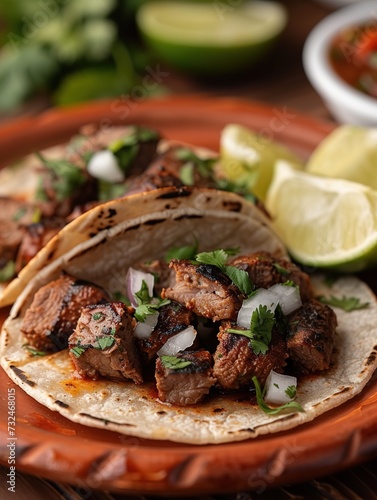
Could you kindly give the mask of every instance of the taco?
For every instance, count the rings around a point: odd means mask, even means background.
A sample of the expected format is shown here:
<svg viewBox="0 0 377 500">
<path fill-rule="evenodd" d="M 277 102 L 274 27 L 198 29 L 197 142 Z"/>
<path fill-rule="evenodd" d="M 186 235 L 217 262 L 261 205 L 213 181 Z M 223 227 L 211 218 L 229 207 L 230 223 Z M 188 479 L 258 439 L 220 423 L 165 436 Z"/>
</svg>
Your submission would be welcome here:
<svg viewBox="0 0 377 500">
<path fill-rule="evenodd" d="M 96 207 L 71 223 L 41 251 L 7 293 L 19 295 L 3 327 L 1 339 L 1 364 L 12 380 L 40 403 L 76 422 L 138 437 L 198 444 L 237 441 L 293 428 L 341 404 L 362 390 L 376 367 L 376 341 L 377 307 L 373 293 L 360 281 L 354 277 L 340 278 L 329 287 L 321 276 L 312 278 L 289 261 L 283 245 L 272 229 L 268 217 L 253 204 L 234 194 L 208 188 L 165 188 L 131 196 Z M 354 311 L 332 310 L 324 304 L 331 297 L 352 297 Z M 259 386 L 268 385 L 271 390 L 278 389 L 274 405 L 266 404 Z M 296 385 L 289 381 L 298 378 L 296 398 L 293 402 Z"/>
<path fill-rule="evenodd" d="M 36 255 L 38 251 L 68 223 L 97 204 L 129 194 L 169 186 L 182 186 L 186 184 L 196 184 L 210 187 L 215 185 L 213 174 L 214 159 L 217 155 L 209 151 L 197 149 L 162 139 L 157 131 L 138 126 L 109 127 L 102 130 L 92 126 L 86 126 L 67 143 L 29 156 L 22 161 L 4 168 L 0 173 L 0 291 Z M 0 296 L 0 305 L 6 305 Z"/>
</svg>

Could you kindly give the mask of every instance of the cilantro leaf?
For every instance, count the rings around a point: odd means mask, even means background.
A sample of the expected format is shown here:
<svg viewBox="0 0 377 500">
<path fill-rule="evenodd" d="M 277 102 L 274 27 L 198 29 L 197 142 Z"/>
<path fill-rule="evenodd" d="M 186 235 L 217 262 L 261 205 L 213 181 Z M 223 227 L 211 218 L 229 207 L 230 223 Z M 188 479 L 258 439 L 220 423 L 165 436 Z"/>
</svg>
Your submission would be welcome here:
<svg viewBox="0 0 377 500">
<path fill-rule="evenodd" d="M 332 295 L 331 297 L 318 296 L 318 299 L 323 303 L 335 307 L 343 309 L 344 311 L 349 312 L 356 310 L 364 309 L 370 306 L 368 302 L 361 303 L 359 298 L 355 297 L 348 297 L 344 296 L 339 298 Z"/>
<path fill-rule="evenodd" d="M 78 358 L 86 351 L 86 347 L 79 345 L 76 346 L 70 349 L 70 352 L 77 358 Z"/>
<path fill-rule="evenodd" d="M 86 181 L 85 173 L 75 165 L 65 160 L 49 160 L 43 157 L 40 153 L 36 153 L 37 156 L 49 172 L 51 176 L 52 186 L 55 192 L 58 201 L 62 201 L 66 199 L 76 192 Z"/>
<path fill-rule="evenodd" d="M 192 364 L 192 362 L 178 357 L 166 355 L 164 355 L 160 357 L 160 358 L 164 366 L 169 369 L 176 370 L 182 369 Z"/>
<path fill-rule="evenodd" d="M 149 294 L 149 291 L 148 286 L 145 280 L 142 280 L 142 282 L 141 289 L 137 292 L 135 293 L 138 303 L 139 306 L 148 303 L 152 300 L 152 298 Z"/>
<path fill-rule="evenodd" d="M 102 312 L 97 312 L 93 314 L 92 317 L 93 320 L 96 321 L 100 320 L 104 316 Z"/>
<path fill-rule="evenodd" d="M 294 399 L 297 393 L 297 391 L 296 386 L 292 385 L 290 387 L 289 385 L 285 391 L 285 392 L 290 399 Z"/>
<path fill-rule="evenodd" d="M 183 165 L 180 169 L 179 174 L 179 178 L 182 182 L 184 184 L 188 186 L 193 186 L 195 182 L 194 177 L 194 167 L 192 163 L 188 162 Z"/>
<path fill-rule="evenodd" d="M 192 177 L 195 168 L 203 178 L 207 178 L 211 177 L 213 172 L 213 168 L 217 159 L 211 158 L 201 158 L 194 153 L 191 149 L 187 148 L 180 148 L 176 150 L 175 155 L 178 160 L 184 161 L 187 163 L 184 165 L 191 164 L 192 166 Z M 180 177 L 182 174 L 181 170 Z"/>
<path fill-rule="evenodd" d="M 273 264 L 274 268 L 282 275 L 285 276 L 291 273 L 289 271 L 285 268 L 276 262 L 274 263 Z"/>
<path fill-rule="evenodd" d="M 26 349 L 32 356 L 45 356 L 47 353 L 43 351 L 38 350 L 27 344 L 24 344 L 22 347 Z"/>
<path fill-rule="evenodd" d="M 252 293 L 254 287 L 252 283 L 248 273 L 244 270 L 239 269 L 233 266 L 226 266 L 224 270 L 225 273 L 240 290 L 244 294 L 248 296 Z"/>
<path fill-rule="evenodd" d="M 146 316 L 154 314 L 158 311 L 159 308 L 170 303 L 170 299 L 166 299 L 154 304 L 151 303 L 147 304 L 142 304 L 137 307 L 134 314 L 136 319 L 140 322 L 144 322 L 146 318 Z"/>
<path fill-rule="evenodd" d="M 190 245 L 179 247 L 175 247 L 168 250 L 165 257 L 166 262 L 170 262 L 172 259 L 185 260 L 192 260 L 194 259 L 198 249 L 198 242 L 196 241 L 194 245 Z"/>
<path fill-rule="evenodd" d="M 263 398 L 264 395 L 259 383 L 257 377 L 253 376 L 252 380 L 254 384 L 256 393 L 257 403 L 260 409 L 267 414 L 273 415 L 281 412 L 285 410 L 289 410 L 291 412 L 302 412 L 304 411 L 302 407 L 298 402 L 292 401 L 281 406 L 273 408 L 267 405 Z"/>
<path fill-rule="evenodd" d="M 15 274 L 15 262 L 11 260 L 9 260 L 5 265 L 4 267 L 0 269 L 0 282 L 6 282 L 10 280 Z"/>
<path fill-rule="evenodd" d="M 266 354 L 269 348 L 269 344 L 271 340 L 272 329 L 275 323 L 274 313 L 267 308 L 267 306 L 260 305 L 260 306 L 252 312 L 250 329 L 248 330 L 228 329 L 227 331 L 230 333 L 241 335 L 250 339 L 250 344 L 253 350 L 254 354 Z"/>
<path fill-rule="evenodd" d="M 201 264 L 213 265 L 223 270 L 224 270 L 228 256 L 224 249 L 220 249 L 212 252 L 203 252 L 196 255 L 196 261 Z"/>
<path fill-rule="evenodd" d="M 244 294 L 249 296 L 252 292 L 254 287 L 247 272 L 234 266 L 227 266 L 226 261 L 230 255 L 234 255 L 239 252 L 238 248 L 232 248 L 227 250 L 221 249 L 210 252 L 203 252 L 196 255 L 196 261 L 202 264 L 213 265 L 217 267 L 228 276 L 231 280 L 240 290 Z"/>
<path fill-rule="evenodd" d="M 116 341 L 114 337 L 112 336 L 105 336 L 103 337 L 99 337 L 97 338 L 98 348 L 102 350 L 104 350 L 109 347 L 113 346 Z"/>
<path fill-rule="evenodd" d="M 294 288 L 298 287 L 298 286 L 295 282 L 291 280 L 288 280 L 282 283 L 283 286 L 295 287 Z"/>
</svg>

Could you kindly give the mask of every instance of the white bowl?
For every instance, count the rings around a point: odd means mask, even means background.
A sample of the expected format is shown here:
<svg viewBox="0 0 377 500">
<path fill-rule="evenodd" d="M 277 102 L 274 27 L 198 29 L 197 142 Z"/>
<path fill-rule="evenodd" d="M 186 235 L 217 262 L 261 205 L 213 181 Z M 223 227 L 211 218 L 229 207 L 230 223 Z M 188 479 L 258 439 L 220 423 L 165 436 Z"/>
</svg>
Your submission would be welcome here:
<svg viewBox="0 0 377 500">
<path fill-rule="evenodd" d="M 343 81 L 332 68 L 329 59 L 329 47 L 335 35 L 347 26 L 357 26 L 372 19 L 377 22 L 377 0 L 369 0 L 337 11 L 328 16 L 315 27 L 309 35 L 306 41 L 303 52 L 303 60 L 304 68 L 308 78 L 313 86 L 321 96 L 332 114 L 339 122 L 370 126 L 377 126 L 377 99 L 364 94 Z"/>
</svg>

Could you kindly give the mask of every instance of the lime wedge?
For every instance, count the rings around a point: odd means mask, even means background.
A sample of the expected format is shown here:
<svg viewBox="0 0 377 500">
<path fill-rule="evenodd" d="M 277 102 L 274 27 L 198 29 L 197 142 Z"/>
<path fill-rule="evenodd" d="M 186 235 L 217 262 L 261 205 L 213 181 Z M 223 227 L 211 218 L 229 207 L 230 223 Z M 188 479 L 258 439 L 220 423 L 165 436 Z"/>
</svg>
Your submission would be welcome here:
<svg viewBox="0 0 377 500">
<path fill-rule="evenodd" d="M 287 246 L 288 250 L 297 261 L 310 266 L 330 268 L 341 271 L 356 271 L 377 264 L 377 192 L 363 185 L 344 180 L 319 177 L 295 170 L 286 162 L 279 162 L 267 196 L 266 205 L 273 219 L 274 226 Z"/>
<path fill-rule="evenodd" d="M 312 154 L 307 165 L 307 171 L 313 174 L 337 178 L 341 178 L 364 184 L 372 188 L 377 190 L 377 128 L 366 128 L 349 125 L 339 127 L 323 140 Z"/>
<path fill-rule="evenodd" d="M 273 171 L 275 162 L 280 159 L 286 159 L 296 168 L 303 168 L 297 158 L 287 149 L 278 143 L 267 140 L 263 137 L 240 125 L 230 124 L 223 129 L 220 140 L 220 150 L 221 166 L 226 177 L 230 180 L 244 185 L 259 198 L 264 201 L 273 175 Z"/>
<path fill-rule="evenodd" d="M 261 58 L 286 25 L 286 14 L 284 9 L 279 3 L 255 0 L 251 2 L 237 2 L 238 6 L 231 5 L 227 2 L 150 1 L 141 7 L 137 16 L 138 26 L 146 41 L 155 51 L 160 58 L 185 71 L 206 75 L 223 74 L 239 69 Z"/>
</svg>

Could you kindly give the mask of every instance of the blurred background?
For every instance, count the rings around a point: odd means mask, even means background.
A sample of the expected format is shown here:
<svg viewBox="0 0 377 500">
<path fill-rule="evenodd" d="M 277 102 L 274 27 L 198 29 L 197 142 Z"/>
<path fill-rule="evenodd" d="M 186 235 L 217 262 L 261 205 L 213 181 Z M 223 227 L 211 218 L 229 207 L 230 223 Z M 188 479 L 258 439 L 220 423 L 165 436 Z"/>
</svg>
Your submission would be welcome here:
<svg viewBox="0 0 377 500">
<path fill-rule="evenodd" d="M 168 10 L 159 7 L 154 16 L 163 19 L 159 26 L 151 18 L 151 4 L 162 3 L 144 0 L 2 0 L 0 6 L 0 114 L 2 121 L 22 114 L 30 115 L 52 106 L 64 106 L 94 99 L 102 99 L 122 95 L 125 100 L 174 93 L 207 93 L 214 95 L 244 97 L 287 106 L 322 117 L 329 116 L 321 100 L 306 78 L 301 61 L 303 45 L 310 30 L 339 4 L 348 1 L 281 0 L 277 6 L 274 2 L 263 2 L 274 6 L 268 11 L 258 11 L 254 19 L 243 20 L 236 12 L 245 3 L 241 0 L 191 0 L 189 16 L 184 10 L 174 11 L 178 2 L 172 2 Z M 163 23 L 174 26 L 169 47 L 161 43 L 165 30 Z M 198 34 L 187 33 L 187 25 L 200 28 Z M 185 45 L 189 36 L 194 37 L 190 52 Z M 213 25 L 213 19 L 206 19 L 210 8 L 218 26 Z M 227 48 L 219 56 L 218 49 L 221 44 Z M 206 12 L 197 9 L 206 4 Z M 241 44 L 245 49 L 242 56 Z"/>
</svg>

